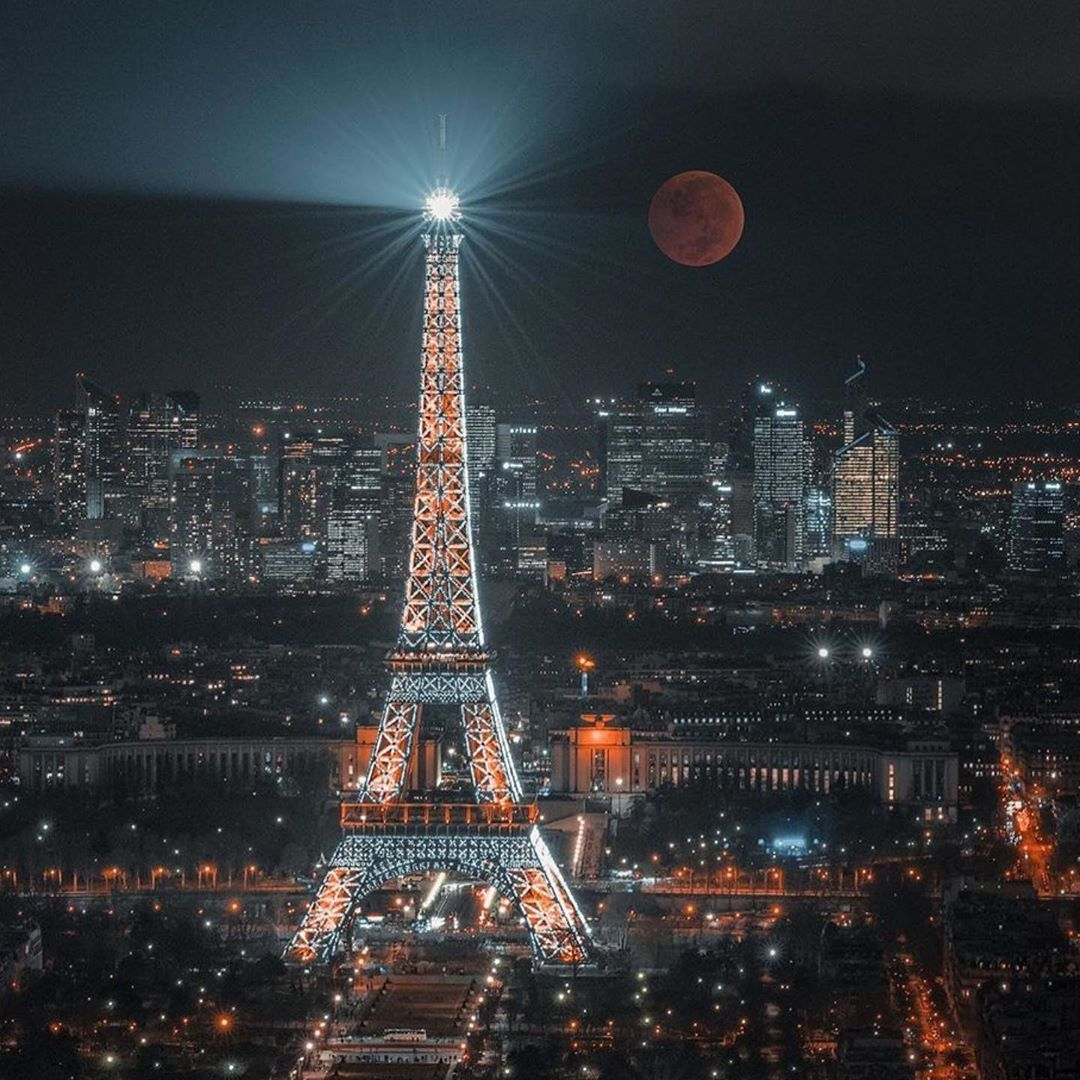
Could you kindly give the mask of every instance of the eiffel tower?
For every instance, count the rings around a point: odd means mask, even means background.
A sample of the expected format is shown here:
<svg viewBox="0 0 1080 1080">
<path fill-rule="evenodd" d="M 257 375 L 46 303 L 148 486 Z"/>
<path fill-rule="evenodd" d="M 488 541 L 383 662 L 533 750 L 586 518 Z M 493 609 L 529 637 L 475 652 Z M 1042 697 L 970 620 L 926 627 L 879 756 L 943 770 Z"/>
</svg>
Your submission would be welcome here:
<svg viewBox="0 0 1080 1080">
<path fill-rule="evenodd" d="M 587 923 L 539 831 L 536 804 L 524 799 L 496 700 L 491 673 L 492 653 L 486 649 L 477 592 L 469 512 L 458 258 L 461 239 L 458 197 L 442 184 L 426 199 L 424 241 L 426 253 L 417 468 L 409 569 L 403 614 L 396 645 L 387 656 L 391 684 L 358 801 L 341 804 L 342 835 L 318 892 L 285 954 L 301 964 L 328 962 L 351 933 L 352 916 L 363 897 L 390 879 L 443 870 L 469 880 L 486 882 L 515 905 L 527 926 L 536 962 L 541 967 L 575 966 L 588 962 L 593 951 Z M 424 705 L 459 705 L 474 802 L 444 802 L 432 791 L 431 801 L 407 802 L 406 789 Z"/>
</svg>

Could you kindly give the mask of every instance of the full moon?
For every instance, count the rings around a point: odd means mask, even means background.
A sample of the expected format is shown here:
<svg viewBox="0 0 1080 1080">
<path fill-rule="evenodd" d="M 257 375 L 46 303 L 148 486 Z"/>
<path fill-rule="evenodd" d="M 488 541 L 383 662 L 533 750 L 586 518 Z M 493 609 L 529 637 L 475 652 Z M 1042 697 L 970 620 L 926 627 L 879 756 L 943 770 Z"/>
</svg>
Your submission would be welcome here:
<svg viewBox="0 0 1080 1080">
<path fill-rule="evenodd" d="M 670 178 L 656 192 L 650 204 L 648 215 L 648 228 L 659 249 L 672 260 L 683 265 L 697 267 L 711 265 L 726 257 L 737 245 L 744 229 L 744 212 L 742 202 L 733 187 L 718 175 L 705 171 L 688 171 Z"/>
</svg>

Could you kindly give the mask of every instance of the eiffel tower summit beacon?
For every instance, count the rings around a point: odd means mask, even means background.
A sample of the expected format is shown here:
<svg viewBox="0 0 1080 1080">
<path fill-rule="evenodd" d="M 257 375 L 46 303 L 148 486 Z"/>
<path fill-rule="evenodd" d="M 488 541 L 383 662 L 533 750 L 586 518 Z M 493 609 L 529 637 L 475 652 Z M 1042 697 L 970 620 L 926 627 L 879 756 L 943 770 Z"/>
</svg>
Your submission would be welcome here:
<svg viewBox="0 0 1080 1080">
<path fill-rule="evenodd" d="M 389 688 L 359 799 L 341 804 L 342 835 L 316 896 L 288 948 L 287 957 L 303 964 L 329 962 L 348 937 L 353 914 L 363 898 L 388 880 L 440 870 L 491 885 L 517 907 L 529 933 L 536 963 L 547 968 L 588 964 L 594 952 L 587 923 L 539 830 L 536 804 L 524 798 L 496 699 L 479 606 L 469 512 L 459 265 L 461 211 L 457 195 L 443 182 L 426 199 L 424 218 L 425 273 L 416 485 L 404 606 L 396 644 L 387 657 Z M 459 709 L 471 783 L 470 801 L 448 801 L 438 789 L 413 802 L 407 789 L 424 707 Z"/>
</svg>

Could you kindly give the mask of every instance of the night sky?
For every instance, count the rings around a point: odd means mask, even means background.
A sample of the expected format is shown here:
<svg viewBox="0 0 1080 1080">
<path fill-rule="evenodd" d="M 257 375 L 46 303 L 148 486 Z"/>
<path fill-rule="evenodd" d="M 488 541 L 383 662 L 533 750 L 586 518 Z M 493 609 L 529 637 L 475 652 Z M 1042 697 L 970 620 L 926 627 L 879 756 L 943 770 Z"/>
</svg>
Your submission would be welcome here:
<svg viewBox="0 0 1080 1080">
<path fill-rule="evenodd" d="M 785 381 L 807 401 L 834 394 L 856 351 L 865 354 L 881 395 L 1078 398 L 1080 389 L 1080 23 L 1074 3 L 752 0 L 488 3 L 74 3 L 8 0 L 0 55 L 0 413 L 66 404 L 76 369 L 121 392 L 234 382 L 243 392 L 412 393 L 419 333 L 420 255 L 417 207 L 437 174 L 436 114 L 449 114 L 449 173 L 468 210 L 464 271 L 467 361 L 473 379 L 505 402 L 532 395 L 571 402 L 590 392 L 618 393 L 668 367 L 724 396 L 756 370 Z M 707 270 L 678 267 L 656 251 L 644 224 L 650 195 L 670 174 L 692 168 L 720 172 L 742 194 L 746 234 L 729 259 Z"/>
</svg>

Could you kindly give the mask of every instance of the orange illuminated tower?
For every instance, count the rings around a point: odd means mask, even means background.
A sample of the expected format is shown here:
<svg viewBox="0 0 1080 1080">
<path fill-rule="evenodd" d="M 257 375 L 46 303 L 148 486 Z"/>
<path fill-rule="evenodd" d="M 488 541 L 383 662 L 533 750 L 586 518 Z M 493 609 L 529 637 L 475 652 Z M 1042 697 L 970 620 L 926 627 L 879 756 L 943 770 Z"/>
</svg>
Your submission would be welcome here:
<svg viewBox="0 0 1080 1080">
<path fill-rule="evenodd" d="M 458 197 L 441 185 L 426 200 L 424 240 L 426 252 L 418 453 L 410 558 L 403 615 L 396 644 L 387 657 L 390 687 L 359 800 L 341 805 L 342 836 L 317 895 L 288 949 L 288 957 L 303 963 L 329 961 L 348 934 L 353 913 L 363 897 L 390 879 L 432 871 L 444 871 L 491 884 L 518 908 L 528 928 L 537 962 L 542 965 L 578 965 L 589 960 L 591 945 L 587 924 L 538 829 L 536 804 L 524 800 L 495 697 L 477 593 L 469 510 L 458 256 L 461 239 Z M 425 704 L 460 707 L 474 802 L 441 802 L 437 790 L 421 801 L 408 801 L 406 787 Z"/>
</svg>

